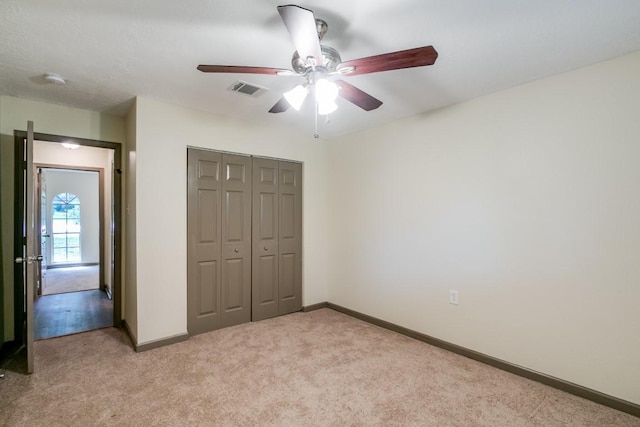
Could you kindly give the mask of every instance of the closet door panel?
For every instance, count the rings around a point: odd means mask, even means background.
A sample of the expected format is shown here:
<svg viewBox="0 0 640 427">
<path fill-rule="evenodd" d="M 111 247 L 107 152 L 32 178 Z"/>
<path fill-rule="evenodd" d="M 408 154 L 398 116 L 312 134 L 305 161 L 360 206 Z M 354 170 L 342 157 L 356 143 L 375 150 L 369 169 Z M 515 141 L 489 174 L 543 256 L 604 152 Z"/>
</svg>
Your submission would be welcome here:
<svg viewBox="0 0 640 427">
<path fill-rule="evenodd" d="M 222 193 L 222 258 L 221 297 L 222 327 L 243 323 L 251 320 L 251 158 L 246 156 L 223 154 L 222 159 L 223 168 Z"/>
<path fill-rule="evenodd" d="M 217 292 L 218 288 L 217 283 L 217 261 L 202 261 L 197 263 L 197 270 L 195 282 L 197 289 L 197 299 L 196 301 L 199 307 L 197 313 L 197 317 L 204 317 L 218 314 L 218 297 Z"/>
<path fill-rule="evenodd" d="M 242 259 L 230 259 L 225 261 L 225 267 L 223 270 L 223 277 L 222 282 L 225 286 L 223 288 L 223 300 L 225 303 L 224 309 L 225 313 L 235 312 L 244 308 L 244 297 L 246 293 L 244 289 L 244 278 L 247 276 L 244 274 L 244 267 Z"/>
<path fill-rule="evenodd" d="M 196 334 L 220 328 L 220 247 L 221 225 L 219 213 L 220 207 L 219 203 L 221 191 L 221 157 L 219 153 L 188 149 L 188 214 L 187 239 L 188 243 L 187 290 L 187 310 L 188 314 L 187 325 L 190 334 Z"/>
<path fill-rule="evenodd" d="M 277 261 L 276 257 L 272 255 L 259 257 L 259 267 L 256 273 L 260 279 L 261 285 L 258 289 L 258 294 L 257 299 L 261 305 L 277 305 L 278 278 L 277 277 Z"/>
<path fill-rule="evenodd" d="M 252 320 L 261 320 L 278 315 L 278 229 L 279 225 L 278 216 L 278 162 L 270 159 L 253 158 L 253 242 L 252 273 Z"/>
<path fill-rule="evenodd" d="M 296 298 L 297 293 L 296 290 L 296 267 L 297 261 L 295 253 L 288 253 L 281 255 L 280 260 L 279 296 L 281 301 L 289 301 Z"/>
<path fill-rule="evenodd" d="M 278 314 L 285 314 L 302 310 L 302 262 L 301 258 L 302 248 L 302 165 L 298 163 L 279 161 L 279 183 L 278 187 L 279 205 L 279 246 L 278 261 L 279 265 Z"/>
</svg>

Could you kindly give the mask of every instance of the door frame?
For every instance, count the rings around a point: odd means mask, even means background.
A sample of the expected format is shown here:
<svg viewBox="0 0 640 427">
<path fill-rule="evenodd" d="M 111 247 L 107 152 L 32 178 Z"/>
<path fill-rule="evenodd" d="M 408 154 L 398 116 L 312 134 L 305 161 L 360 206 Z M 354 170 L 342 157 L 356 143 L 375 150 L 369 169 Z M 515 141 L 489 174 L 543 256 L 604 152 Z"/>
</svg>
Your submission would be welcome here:
<svg viewBox="0 0 640 427">
<path fill-rule="evenodd" d="M 105 269 L 108 265 L 106 258 L 105 247 L 104 216 L 105 214 L 104 192 L 105 192 L 104 186 L 105 182 L 104 175 L 105 171 L 104 168 L 77 166 L 71 166 L 43 163 L 34 163 L 34 167 L 39 170 L 45 169 L 54 170 L 59 170 L 97 172 L 98 174 L 98 194 L 99 202 L 98 212 L 99 218 L 98 222 L 99 232 L 99 284 L 100 290 L 105 283 Z M 83 264 L 81 263 L 73 263 L 76 264 Z"/>
<path fill-rule="evenodd" d="M 114 150 L 113 198 L 114 210 L 112 219 L 114 240 L 112 250 L 114 254 L 113 261 L 114 265 L 113 278 L 113 325 L 118 328 L 122 327 L 122 288 L 121 284 L 122 274 L 122 165 L 122 144 L 113 142 L 33 132 L 33 140 L 58 143 L 68 142 L 80 145 Z M 15 152 L 14 173 L 15 177 L 14 188 L 14 254 L 21 254 L 24 242 L 23 233 L 24 213 L 22 208 L 24 196 L 24 167 L 22 158 L 23 150 L 23 142 L 27 135 L 27 131 L 15 130 L 14 135 Z M 23 290 L 23 269 L 14 268 L 15 336 L 16 341 L 23 342 L 25 337 L 23 331 L 25 296 Z M 35 319 L 26 319 L 31 323 Z"/>
</svg>

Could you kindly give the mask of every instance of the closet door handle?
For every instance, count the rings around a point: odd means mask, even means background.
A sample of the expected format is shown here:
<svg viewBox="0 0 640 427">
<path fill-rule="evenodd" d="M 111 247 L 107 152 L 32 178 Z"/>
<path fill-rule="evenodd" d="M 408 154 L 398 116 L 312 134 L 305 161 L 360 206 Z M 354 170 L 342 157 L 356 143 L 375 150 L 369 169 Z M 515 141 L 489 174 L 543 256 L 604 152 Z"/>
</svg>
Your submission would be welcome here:
<svg viewBox="0 0 640 427">
<path fill-rule="evenodd" d="M 239 251 L 238 247 L 237 249 L 236 247 L 234 250 L 235 253 L 238 253 Z"/>
<path fill-rule="evenodd" d="M 264 248 L 265 251 L 268 251 L 268 247 L 266 245 Z"/>
</svg>

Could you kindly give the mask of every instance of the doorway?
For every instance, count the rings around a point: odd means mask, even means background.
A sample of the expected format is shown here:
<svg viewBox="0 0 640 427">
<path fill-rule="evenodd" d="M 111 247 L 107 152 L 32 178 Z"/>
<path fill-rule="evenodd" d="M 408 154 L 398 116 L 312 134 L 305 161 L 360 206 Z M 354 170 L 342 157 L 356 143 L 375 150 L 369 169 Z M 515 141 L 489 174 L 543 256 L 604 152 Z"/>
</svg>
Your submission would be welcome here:
<svg viewBox="0 0 640 427">
<path fill-rule="evenodd" d="M 27 136 L 27 132 L 15 131 L 16 151 L 16 195 L 15 230 L 16 252 L 21 254 L 23 237 L 26 229 L 24 211 L 21 202 L 25 197 L 24 187 L 27 174 L 37 175 L 37 169 L 56 169 L 83 172 L 88 176 L 102 170 L 98 192 L 102 208 L 97 268 L 99 277 L 97 289 L 79 290 L 39 296 L 46 287 L 47 273 L 53 271 L 46 266 L 64 268 L 91 267 L 95 262 L 85 263 L 78 251 L 82 252 L 81 236 L 74 235 L 74 198 L 74 191 L 60 191 L 50 195 L 45 187 L 44 193 L 37 189 L 35 200 L 45 201 L 35 213 L 40 213 L 40 219 L 33 222 L 38 242 L 35 246 L 43 250 L 42 259 L 49 257 L 35 273 L 34 296 L 35 304 L 40 306 L 47 297 L 51 301 L 57 298 L 54 310 L 47 310 L 43 307 L 35 307 L 34 311 L 25 310 L 24 274 L 23 269 L 15 268 L 16 343 L 25 343 L 27 335 L 22 325 L 36 323 L 52 313 L 67 316 L 67 323 L 84 323 L 83 331 L 106 326 L 120 327 L 121 317 L 121 144 L 101 141 L 38 133 L 34 133 L 33 162 L 39 167 L 28 171 L 22 168 L 22 146 Z M 59 244 L 54 244 L 55 236 L 53 222 L 47 227 L 42 224 L 54 219 L 47 219 L 47 209 L 53 209 L 53 200 L 57 196 L 56 205 L 69 224 L 57 238 Z M 80 314 L 71 307 L 92 308 L 95 312 L 79 322 Z M 100 164 L 95 164 L 95 153 L 100 153 L 103 159 Z M 67 329 L 63 334 L 81 332 Z M 77 149 L 64 148 L 64 144 L 69 144 Z M 59 255 L 55 263 L 56 251 Z M 83 205 L 80 197 L 80 210 Z"/>
<path fill-rule="evenodd" d="M 110 223 L 110 212 L 104 209 L 106 202 L 112 200 L 111 187 L 105 185 L 105 174 L 109 175 L 113 154 L 112 150 L 88 147 L 83 149 L 78 150 L 70 160 L 73 166 L 35 164 L 37 172 L 36 223 L 40 225 L 40 252 L 42 258 L 40 271 L 36 275 L 36 300 L 34 304 L 34 339 L 38 340 L 81 332 L 113 325 L 112 278 L 105 270 L 113 262 L 107 257 L 111 243 L 105 239 L 105 223 Z M 48 149 L 61 150 L 61 145 L 48 142 L 34 141 L 34 159 L 41 161 L 56 160 Z M 103 165 L 103 168 L 90 168 L 85 164 Z"/>
</svg>

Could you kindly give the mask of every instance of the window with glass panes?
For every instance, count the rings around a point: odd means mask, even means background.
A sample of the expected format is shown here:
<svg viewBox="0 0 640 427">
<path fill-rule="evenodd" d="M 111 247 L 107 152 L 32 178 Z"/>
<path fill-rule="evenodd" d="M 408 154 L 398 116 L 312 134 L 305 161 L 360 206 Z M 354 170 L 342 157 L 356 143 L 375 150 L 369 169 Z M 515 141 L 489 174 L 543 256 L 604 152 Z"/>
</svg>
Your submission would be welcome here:
<svg viewBox="0 0 640 427">
<path fill-rule="evenodd" d="M 71 193 L 61 193 L 54 197 L 52 204 L 52 241 L 53 263 L 62 263 L 77 262 L 81 261 L 80 234 L 81 230 L 80 219 L 80 202 L 77 196 Z"/>
</svg>

